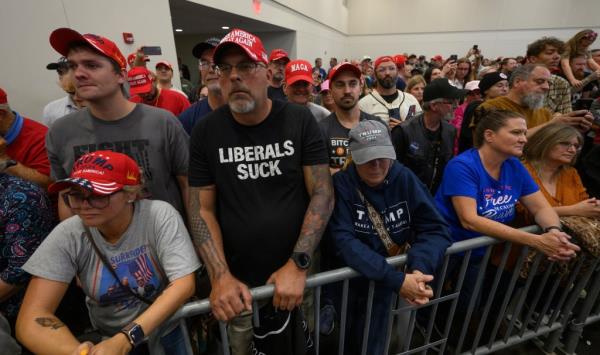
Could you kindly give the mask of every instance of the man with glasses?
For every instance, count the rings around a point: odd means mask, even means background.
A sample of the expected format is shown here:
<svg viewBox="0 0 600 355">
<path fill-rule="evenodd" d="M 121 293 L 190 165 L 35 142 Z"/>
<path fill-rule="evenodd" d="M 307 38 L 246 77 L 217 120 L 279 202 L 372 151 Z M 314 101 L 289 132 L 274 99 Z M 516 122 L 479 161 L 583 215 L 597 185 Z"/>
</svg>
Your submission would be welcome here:
<svg viewBox="0 0 600 355">
<path fill-rule="evenodd" d="M 306 107 L 311 111 L 317 122 L 319 122 L 330 115 L 330 111 L 322 106 L 316 104 L 311 101 L 314 88 L 314 83 L 312 73 L 312 67 L 308 61 L 302 60 L 289 61 L 285 68 L 285 79 L 284 90 L 289 102 L 301 105 Z"/>
<path fill-rule="evenodd" d="M 62 28 L 53 31 L 50 37 L 50 44 L 58 52 L 67 57 L 73 76 L 78 95 L 88 102 L 88 108 L 68 115 L 60 119 L 49 129 L 46 142 L 53 178 L 62 179 L 68 177 L 74 162 L 82 155 L 99 150 L 110 150 L 127 154 L 139 163 L 146 181 L 144 195 L 148 198 L 163 200 L 174 206 L 185 217 L 184 200 L 187 196 L 187 178 L 189 150 L 189 138 L 176 118 L 168 111 L 150 106 L 133 103 L 128 100 L 123 86 L 127 80 L 126 61 L 115 43 L 104 37 L 92 34 L 83 35 L 71 29 Z M 71 212 L 59 198 L 59 216 L 63 219 L 71 215 Z"/>
<path fill-rule="evenodd" d="M 248 354 L 252 331 L 251 319 L 252 301 L 249 289 L 269 283 L 276 285 L 272 304 L 277 309 L 292 311 L 302 303 L 306 275 L 311 263 L 311 257 L 320 240 L 333 207 L 333 191 L 327 163 L 327 153 L 316 122 L 308 109 L 281 101 L 268 99 L 268 57 L 259 38 L 243 30 L 233 29 L 216 48 L 213 56 L 222 92 L 227 103 L 198 122 L 193 131 L 191 145 L 189 182 L 191 187 L 190 193 L 189 214 L 190 230 L 197 249 L 207 267 L 212 287 L 210 298 L 213 313 L 217 319 L 229 322 L 230 342 L 234 354 Z"/>
<path fill-rule="evenodd" d="M 208 92 L 206 100 L 199 100 L 179 115 L 179 119 L 183 125 L 186 132 L 191 136 L 193 128 L 198 121 L 209 113 L 221 106 L 225 103 L 219 83 L 219 78 L 216 72 L 216 67 L 213 62 L 213 55 L 215 47 L 219 44 L 220 40 L 213 37 L 196 45 L 193 50 L 193 55 L 199 59 L 199 67 L 202 85 L 207 86 Z"/>
<path fill-rule="evenodd" d="M 360 110 L 379 117 L 387 123 L 391 130 L 403 121 L 412 118 L 416 114 L 422 111 L 417 99 L 412 95 L 401 91 L 397 89 L 396 84 L 399 74 L 397 64 L 391 56 L 383 56 L 376 59 L 374 68 L 377 84 L 374 90 L 359 101 Z"/>
<path fill-rule="evenodd" d="M 41 122 L 48 127 L 49 127 L 59 118 L 76 111 L 85 106 L 85 102 L 77 96 L 72 76 L 69 70 L 67 61 L 65 57 L 61 57 L 57 62 L 50 63 L 45 67 L 49 70 L 56 70 L 58 77 L 60 87 L 67 93 L 67 96 L 56 100 L 49 103 L 44 107 L 42 115 Z"/>
<path fill-rule="evenodd" d="M 585 110 L 574 111 L 567 114 L 554 114 L 543 106 L 550 87 L 550 83 L 552 75 L 547 66 L 541 63 L 536 64 L 526 64 L 515 69 L 509 79 L 509 90 L 507 95 L 488 100 L 482 103 L 477 109 L 475 113 L 475 117 L 482 117 L 486 110 L 500 109 L 501 110 L 507 110 L 519 113 L 525 117 L 527 122 L 527 136 L 530 137 L 542 127 L 550 123 L 564 123 L 573 126 L 583 133 L 588 131 L 592 127 L 593 116 L 589 111 Z"/>
<path fill-rule="evenodd" d="M 285 101 L 288 99 L 284 91 L 283 86 L 285 79 L 286 79 L 285 72 L 286 65 L 291 61 L 286 51 L 282 49 L 275 49 L 270 52 L 268 68 L 269 76 L 268 97 L 272 100 L 280 100 Z"/>
<path fill-rule="evenodd" d="M 411 120 L 402 123 L 392 131 L 392 139 L 396 152 L 398 160 L 413 171 L 426 186 L 433 195 L 441 182 L 443 171 L 447 163 L 454 155 L 453 147 L 456 135 L 456 128 L 449 123 L 453 118 L 458 101 L 463 95 L 463 91 L 451 85 L 447 78 L 438 78 L 430 82 L 425 88 L 423 95 L 424 111 Z"/>
</svg>

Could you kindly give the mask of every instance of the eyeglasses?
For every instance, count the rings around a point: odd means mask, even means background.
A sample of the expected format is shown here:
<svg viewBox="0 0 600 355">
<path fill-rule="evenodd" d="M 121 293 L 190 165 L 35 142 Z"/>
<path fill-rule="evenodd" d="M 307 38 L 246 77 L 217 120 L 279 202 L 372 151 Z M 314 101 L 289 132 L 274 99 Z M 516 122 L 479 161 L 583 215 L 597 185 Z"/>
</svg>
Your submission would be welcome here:
<svg viewBox="0 0 600 355">
<path fill-rule="evenodd" d="M 108 195 L 99 195 L 91 194 L 86 196 L 85 194 L 78 192 L 69 192 L 62 195 L 63 199 L 65 203 L 69 208 L 76 209 L 80 209 L 85 201 L 93 208 L 101 209 L 105 208 L 110 204 L 110 200 L 111 196 L 119 192 L 118 191 Z"/>
<path fill-rule="evenodd" d="M 582 148 L 580 144 L 579 143 L 563 142 L 559 142 L 558 145 L 562 148 L 566 150 L 569 150 L 570 148 L 574 148 L 575 150 L 579 152 Z"/>
<path fill-rule="evenodd" d="M 254 73 L 257 69 L 259 67 L 265 68 L 265 66 L 260 64 L 256 62 L 246 61 L 248 62 L 241 62 L 235 65 L 228 64 L 224 63 L 217 65 L 215 71 L 219 76 L 228 77 L 230 76 L 234 66 L 239 76 L 246 76 Z"/>
<path fill-rule="evenodd" d="M 216 68 L 217 66 L 213 63 L 215 62 L 204 61 L 206 60 L 201 60 L 200 63 L 199 62 L 201 68 L 206 69 L 210 69 L 214 71 L 218 70 Z"/>
<path fill-rule="evenodd" d="M 598 34 L 596 32 L 593 32 L 589 33 L 582 37 L 583 38 L 591 41 L 595 41 L 595 38 L 596 40 Z"/>
</svg>

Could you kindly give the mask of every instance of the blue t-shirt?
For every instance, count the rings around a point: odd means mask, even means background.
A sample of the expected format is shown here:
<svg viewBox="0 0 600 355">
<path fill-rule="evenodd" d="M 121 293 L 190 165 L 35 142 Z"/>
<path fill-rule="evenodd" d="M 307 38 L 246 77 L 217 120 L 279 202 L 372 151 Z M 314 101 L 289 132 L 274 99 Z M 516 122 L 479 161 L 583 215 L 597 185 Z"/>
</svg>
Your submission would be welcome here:
<svg viewBox="0 0 600 355">
<path fill-rule="evenodd" d="M 212 111 L 212 109 L 208 103 L 208 99 L 202 99 L 191 106 L 180 114 L 178 117 L 188 135 L 191 136 L 193 128 L 198 121 Z"/>
<path fill-rule="evenodd" d="M 512 221 L 515 215 L 515 206 L 520 197 L 529 195 L 540 190 L 529 173 L 519 160 L 515 158 L 510 158 L 503 162 L 500 172 L 500 179 L 497 180 L 490 176 L 484 168 L 477 150 L 472 148 L 468 150 L 451 160 L 446 166 L 441 184 L 435 197 L 436 204 L 440 212 L 449 224 L 453 241 L 460 241 L 480 236 L 480 233 L 463 229 L 450 199 L 454 196 L 461 196 L 470 197 L 476 200 L 478 215 L 502 223 L 508 223 Z M 484 247 L 474 251 L 474 255 L 483 255 Z"/>
</svg>

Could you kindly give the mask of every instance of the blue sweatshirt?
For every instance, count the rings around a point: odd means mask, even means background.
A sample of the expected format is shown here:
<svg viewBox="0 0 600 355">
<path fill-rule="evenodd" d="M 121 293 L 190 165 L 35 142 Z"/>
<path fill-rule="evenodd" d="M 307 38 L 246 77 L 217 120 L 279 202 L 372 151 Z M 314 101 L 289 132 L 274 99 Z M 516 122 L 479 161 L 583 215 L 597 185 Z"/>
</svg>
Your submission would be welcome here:
<svg viewBox="0 0 600 355">
<path fill-rule="evenodd" d="M 388 264 L 385 259 L 388 255 L 384 245 L 369 219 L 367 209 L 357 192 L 357 186 L 361 189 L 365 197 L 384 218 L 384 222 L 391 238 L 400 246 L 407 241 L 412 245 L 408 252 L 408 270 L 418 270 L 426 274 L 433 275 L 443 259 L 445 251 L 451 243 L 448 226 L 444 219 L 437 210 L 433 199 L 426 187 L 410 170 L 395 160 L 384 182 L 376 188 L 369 187 L 360 180 L 354 164 L 345 171 L 340 171 L 333 176 L 336 200 L 333 214 L 328 225 L 328 233 L 335 255 L 348 266 L 356 270 L 369 279 L 381 282 L 380 285 L 398 292 L 403 284 L 405 275 Z"/>
</svg>

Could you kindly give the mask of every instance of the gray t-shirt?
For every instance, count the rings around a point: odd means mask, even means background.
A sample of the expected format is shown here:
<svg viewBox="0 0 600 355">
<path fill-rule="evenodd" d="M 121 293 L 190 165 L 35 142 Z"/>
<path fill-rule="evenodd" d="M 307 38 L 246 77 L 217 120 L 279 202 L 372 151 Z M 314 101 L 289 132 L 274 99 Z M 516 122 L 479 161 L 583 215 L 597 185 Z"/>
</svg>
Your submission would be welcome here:
<svg viewBox="0 0 600 355">
<path fill-rule="evenodd" d="M 312 102 L 308 102 L 308 107 L 311 112 L 315 118 L 317 122 L 318 123 L 327 117 L 331 114 L 331 112 L 322 106 L 319 105 Z"/>
<path fill-rule="evenodd" d="M 116 244 L 107 243 L 97 229 L 92 227 L 90 230 L 96 244 L 112 265 L 123 284 L 128 284 L 131 290 L 151 300 L 155 300 L 169 283 L 193 272 L 199 268 L 200 264 L 187 231 L 180 216 L 172 206 L 162 201 L 141 200 L 135 203 L 134 217 L 126 231 Z M 68 283 L 77 275 L 86 296 L 86 301 L 93 326 L 108 335 L 115 334 L 142 313 L 148 306 L 119 285 L 113 276 L 95 252 L 92 245 L 85 235 L 83 225 L 79 216 L 72 216 L 59 224 L 42 243 L 22 268 L 29 273 L 45 279 Z"/>
<path fill-rule="evenodd" d="M 168 111 L 142 104 L 137 104 L 134 110 L 126 116 L 116 121 L 105 121 L 92 116 L 87 108 L 66 116 L 56 121 L 49 130 L 46 139 L 46 147 L 51 165 L 51 174 L 54 179 L 64 179 L 70 174 L 74 161 L 84 154 L 98 150 L 111 150 L 127 154 L 135 160 L 143 171 L 146 182 L 146 198 L 156 199 L 170 202 L 183 216 L 185 212 L 176 176 L 187 175 L 189 155 L 189 138 L 178 119 Z"/>
</svg>

